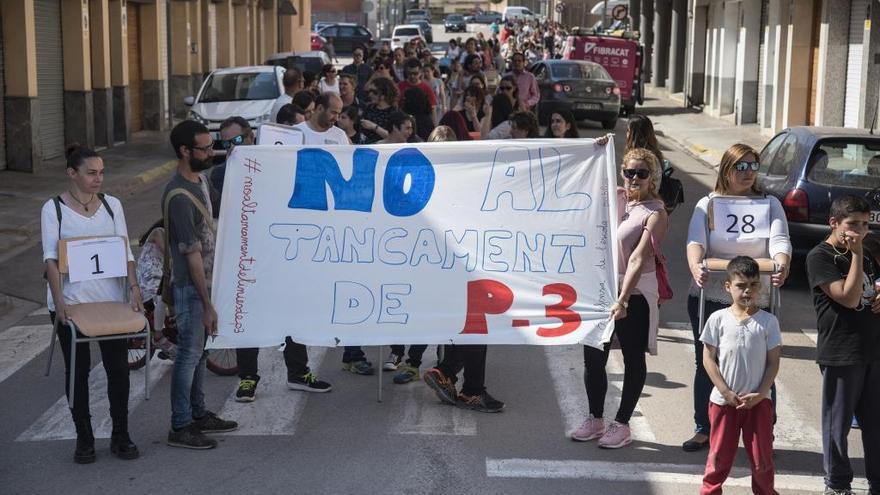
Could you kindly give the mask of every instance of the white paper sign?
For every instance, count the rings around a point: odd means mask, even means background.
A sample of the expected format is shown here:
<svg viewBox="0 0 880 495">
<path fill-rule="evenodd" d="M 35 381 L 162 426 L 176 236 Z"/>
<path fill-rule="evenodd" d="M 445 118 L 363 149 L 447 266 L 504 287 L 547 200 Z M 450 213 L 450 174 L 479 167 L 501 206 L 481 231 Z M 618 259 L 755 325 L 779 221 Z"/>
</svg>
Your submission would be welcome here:
<svg viewBox="0 0 880 495">
<path fill-rule="evenodd" d="M 277 124 L 264 124 L 260 126 L 256 144 L 259 145 L 299 145 L 303 143 L 304 139 L 302 132 L 289 126 Z"/>
<path fill-rule="evenodd" d="M 748 198 L 739 199 L 729 198 L 714 198 L 713 202 L 714 218 L 714 231 L 727 239 L 768 239 L 770 235 L 770 205 L 768 200 Z"/>
<path fill-rule="evenodd" d="M 530 140 L 362 146 L 240 146 L 228 160 L 213 274 L 212 297 L 219 316 L 219 336 L 208 345 L 215 348 L 240 348 L 278 345 L 288 335 L 299 343 L 324 346 L 398 344 L 526 344 L 549 345 L 582 343 L 598 347 L 610 338 L 609 310 L 617 296 L 616 179 L 613 142 L 598 148 L 591 139 Z"/>
<path fill-rule="evenodd" d="M 71 282 L 77 282 L 127 276 L 127 260 L 125 240 L 121 237 L 107 237 L 105 238 L 70 241 L 67 245 L 67 251 L 69 271 L 69 278 Z"/>
</svg>

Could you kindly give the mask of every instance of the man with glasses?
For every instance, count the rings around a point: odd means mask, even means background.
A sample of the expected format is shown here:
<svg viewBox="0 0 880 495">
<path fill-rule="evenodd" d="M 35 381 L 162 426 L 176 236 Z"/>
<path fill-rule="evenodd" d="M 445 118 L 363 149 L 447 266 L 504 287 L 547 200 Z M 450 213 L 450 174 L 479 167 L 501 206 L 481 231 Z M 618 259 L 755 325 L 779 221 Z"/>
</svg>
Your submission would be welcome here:
<svg viewBox="0 0 880 495">
<path fill-rule="evenodd" d="M 406 79 L 398 83 L 399 99 L 399 104 L 402 108 L 404 104 L 404 96 L 407 90 L 411 88 L 416 88 L 423 92 L 425 96 L 429 101 L 433 125 L 437 126 L 435 109 L 437 105 L 436 97 L 431 87 L 422 81 L 422 72 L 421 63 L 416 59 L 409 59 L 405 64 L 405 71 Z"/>
<path fill-rule="evenodd" d="M 167 184 L 162 197 L 162 213 L 167 222 L 166 229 L 172 262 L 171 282 L 178 330 L 178 345 L 172 372 L 171 395 L 172 410 L 171 427 L 167 439 L 168 446 L 202 450 L 217 447 L 217 441 L 207 437 L 203 433 L 233 431 L 239 426 L 236 422 L 223 420 L 206 409 L 203 387 L 206 357 L 205 340 L 208 335 L 216 335 L 218 317 L 210 297 L 215 241 L 212 210 L 217 206 L 219 195 L 202 173 L 210 167 L 213 153 L 213 143 L 209 131 L 203 124 L 187 119 L 175 126 L 170 135 L 170 141 L 178 159 L 177 172 Z M 180 189 L 187 193 L 170 195 Z"/>
<path fill-rule="evenodd" d="M 303 90 L 304 86 L 304 80 L 302 75 L 298 69 L 294 68 L 288 68 L 283 75 L 282 83 L 284 87 L 284 93 L 277 98 L 271 110 L 272 121 L 276 121 L 278 112 L 284 105 L 292 102 L 293 96 Z"/>
<path fill-rule="evenodd" d="M 255 141 L 254 133 L 247 120 L 239 116 L 234 116 L 228 118 L 221 123 L 220 128 L 220 147 L 228 156 L 237 145 L 252 145 Z M 212 168 L 210 175 L 210 182 L 217 191 L 222 193 L 226 169 L 225 159 L 223 163 Z"/>
<path fill-rule="evenodd" d="M 342 68 L 342 74 L 348 74 L 356 77 L 356 96 L 361 100 L 366 100 L 365 87 L 372 74 L 372 70 L 369 64 L 365 63 L 364 52 L 364 48 L 358 47 L 353 52 L 353 62 L 347 65 Z"/>
<path fill-rule="evenodd" d="M 361 104 L 359 97 L 355 94 L 355 77 L 351 74 L 342 73 L 344 74 L 339 75 L 339 94 L 344 106 L 342 107 L 353 106 L 360 108 Z"/>
<path fill-rule="evenodd" d="M 510 74 L 514 76 L 518 90 L 518 95 L 521 106 L 525 106 L 525 109 L 533 110 L 541 97 L 536 79 L 533 74 L 525 70 L 525 55 L 521 52 L 515 52 L 512 57 L 512 71 Z"/>
</svg>

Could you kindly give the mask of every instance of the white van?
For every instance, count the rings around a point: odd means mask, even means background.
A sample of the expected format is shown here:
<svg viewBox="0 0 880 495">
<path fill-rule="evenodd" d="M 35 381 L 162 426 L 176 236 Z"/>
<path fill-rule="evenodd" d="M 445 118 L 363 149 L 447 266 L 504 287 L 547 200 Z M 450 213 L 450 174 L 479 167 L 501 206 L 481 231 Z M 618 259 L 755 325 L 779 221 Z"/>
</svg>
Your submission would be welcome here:
<svg viewBox="0 0 880 495">
<path fill-rule="evenodd" d="M 510 6 L 505 8 L 502 19 L 505 22 L 516 20 L 523 20 L 528 21 L 535 20 L 536 18 L 535 14 L 525 7 L 519 6 Z"/>
</svg>

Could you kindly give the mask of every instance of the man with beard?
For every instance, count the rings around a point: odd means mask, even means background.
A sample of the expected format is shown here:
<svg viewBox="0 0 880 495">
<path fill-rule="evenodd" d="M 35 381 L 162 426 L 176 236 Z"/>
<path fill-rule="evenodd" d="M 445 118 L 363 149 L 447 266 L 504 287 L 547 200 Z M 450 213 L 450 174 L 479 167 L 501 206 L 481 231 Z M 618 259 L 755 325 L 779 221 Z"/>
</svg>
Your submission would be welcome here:
<svg viewBox="0 0 880 495">
<path fill-rule="evenodd" d="M 238 427 L 236 422 L 223 420 L 206 409 L 203 388 L 206 361 L 205 340 L 207 335 L 216 335 L 218 315 L 211 302 L 210 293 L 214 256 L 215 236 L 212 211 L 216 205 L 219 195 L 202 173 L 210 167 L 213 154 L 213 144 L 209 131 L 203 124 L 188 120 L 176 125 L 169 136 L 178 160 L 177 172 L 167 185 L 162 197 L 162 209 L 172 264 L 172 286 L 178 333 L 178 345 L 172 374 L 171 393 L 172 410 L 171 427 L 166 441 L 169 446 L 196 449 L 210 449 L 216 447 L 217 441 L 208 437 L 204 433 L 233 431 Z"/>
<path fill-rule="evenodd" d="M 339 95 L 331 92 L 326 92 L 319 95 L 315 100 L 315 109 L 307 121 L 293 126 L 304 134 L 304 145 L 349 145 L 350 141 L 344 130 L 335 126 L 338 118 L 342 111 L 343 103 Z"/>
<path fill-rule="evenodd" d="M 221 123 L 219 132 L 221 148 L 226 152 L 226 156 L 229 156 L 237 145 L 253 145 L 255 141 L 254 133 L 247 120 L 240 116 L 234 116 L 228 118 Z M 213 167 L 209 175 L 212 186 L 220 193 L 222 194 L 225 175 L 226 164 L 224 158 L 223 162 Z M 219 216 L 219 210 L 214 214 Z"/>
</svg>

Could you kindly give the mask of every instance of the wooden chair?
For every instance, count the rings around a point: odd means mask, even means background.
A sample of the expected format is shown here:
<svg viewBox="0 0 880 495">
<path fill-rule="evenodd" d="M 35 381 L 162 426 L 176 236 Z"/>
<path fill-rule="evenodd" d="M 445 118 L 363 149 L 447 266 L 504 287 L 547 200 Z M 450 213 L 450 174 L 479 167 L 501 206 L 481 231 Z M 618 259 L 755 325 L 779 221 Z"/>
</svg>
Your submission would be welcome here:
<svg viewBox="0 0 880 495">
<path fill-rule="evenodd" d="M 74 403 L 74 382 L 76 366 L 76 357 L 77 343 L 110 340 L 126 340 L 134 338 L 144 338 L 146 347 L 145 382 L 145 399 L 149 399 L 149 379 L 151 348 L 151 337 L 147 320 L 143 314 L 133 311 L 129 302 L 97 302 L 66 305 L 67 321 L 71 334 L 70 370 L 68 403 L 72 408 Z M 109 254 L 113 257 L 118 257 L 115 261 L 127 265 L 127 241 L 120 236 L 104 236 L 100 237 L 60 239 L 58 252 L 59 286 L 63 288 L 64 275 L 70 273 L 69 245 L 75 241 L 97 241 L 120 238 L 124 241 L 117 244 L 120 249 L 114 249 Z M 51 368 L 55 339 L 60 323 L 56 317 L 49 343 L 49 356 L 45 375 L 48 376 Z M 122 285 L 126 286 L 127 276 L 116 277 Z M 112 260 L 106 260 L 106 251 L 104 263 Z"/>
</svg>

